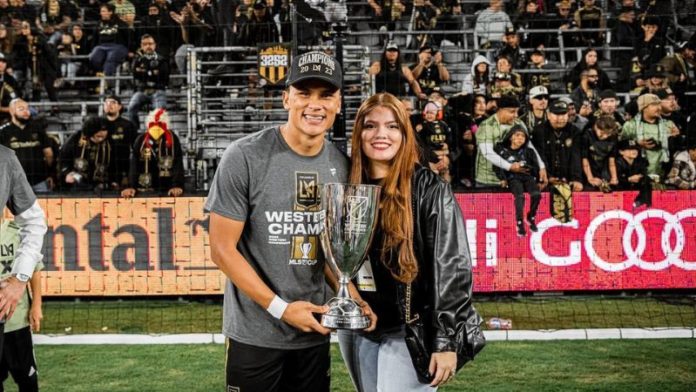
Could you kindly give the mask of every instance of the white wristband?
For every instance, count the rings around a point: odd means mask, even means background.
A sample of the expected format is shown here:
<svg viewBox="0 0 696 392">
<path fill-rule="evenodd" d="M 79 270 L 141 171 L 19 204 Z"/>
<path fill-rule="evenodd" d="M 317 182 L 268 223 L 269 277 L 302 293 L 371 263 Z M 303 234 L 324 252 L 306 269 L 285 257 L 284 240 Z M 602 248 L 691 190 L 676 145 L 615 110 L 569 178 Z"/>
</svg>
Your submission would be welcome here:
<svg viewBox="0 0 696 392">
<path fill-rule="evenodd" d="M 276 295 L 273 299 L 270 304 L 266 310 L 274 317 L 278 319 L 282 319 L 281 318 L 288 305 L 288 303 Z"/>
</svg>

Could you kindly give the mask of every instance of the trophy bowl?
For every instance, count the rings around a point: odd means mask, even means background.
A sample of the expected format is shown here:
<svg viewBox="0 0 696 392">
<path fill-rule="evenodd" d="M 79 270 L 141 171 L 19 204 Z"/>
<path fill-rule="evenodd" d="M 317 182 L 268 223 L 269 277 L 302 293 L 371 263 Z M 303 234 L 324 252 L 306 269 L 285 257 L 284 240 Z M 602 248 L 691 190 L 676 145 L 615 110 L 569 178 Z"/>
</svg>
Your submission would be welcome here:
<svg viewBox="0 0 696 392">
<path fill-rule="evenodd" d="M 377 221 L 379 198 L 381 187 L 373 185 L 328 183 L 323 186 L 322 193 L 322 208 L 324 215 L 324 226 L 320 236 L 322 247 L 329 267 L 338 280 L 339 288 L 336 296 L 327 303 L 330 309 L 322 317 L 321 322 L 323 326 L 333 329 L 363 329 L 368 327 L 370 322 L 368 317 L 364 315 L 359 305 L 349 296 L 348 285 L 351 279 L 356 275 L 362 264 L 370 244 Z"/>
</svg>

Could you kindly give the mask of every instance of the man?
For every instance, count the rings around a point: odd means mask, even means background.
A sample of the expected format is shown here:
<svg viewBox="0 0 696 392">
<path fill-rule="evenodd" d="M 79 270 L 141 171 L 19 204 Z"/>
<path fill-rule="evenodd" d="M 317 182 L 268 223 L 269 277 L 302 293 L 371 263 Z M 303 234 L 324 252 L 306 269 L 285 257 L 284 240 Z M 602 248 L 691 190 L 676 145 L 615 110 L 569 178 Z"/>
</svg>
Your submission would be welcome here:
<svg viewBox="0 0 696 392">
<path fill-rule="evenodd" d="M 141 37 L 141 46 L 134 58 L 132 63 L 133 77 L 136 90 L 128 105 L 128 118 L 138 131 L 139 127 L 139 119 L 138 112 L 142 106 L 148 103 L 152 104 L 153 109 L 162 109 L 166 108 L 167 98 L 166 91 L 169 81 L 169 59 L 162 56 L 156 51 L 156 42 L 152 36 L 146 34 Z"/>
<path fill-rule="evenodd" d="M 667 78 L 669 83 L 678 94 L 682 94 L 695 86 L 696 82 L 696 44 L 692 43 L 684 42 L 677 47 L 678 52 L 667 56 L 660 61 L 660 65 L 664 67 Z"/>
<path fill-rule="evenodd" d="M 634 140 L 643 149 L 642 154 L 648 161 L 648 175 L 654 178 L 656 176 L 661 177 L 664 173 L 663 165 L 669 162 L 669 152 L 668 148 L 670 136 L 676 136 L 679 132 L 673 122 L 660 118 L 661 106 L 661 101 L 659 97 L 653 94 L 645 94 L 638 97 L 637 101 L 639 114 L 623 125 L 623 130 L 620 136 L 622 140 Z"/>
<path fill-rule="evenodd" d="M 9 114 L 9 103 L 13 100 L 19 97 L 19 85 L 14 77 L 6 72 L 8 66 L 6 57 L 0 52 L 0 123 L 4 123 L 10 120 L 12 118 Z"/>
<path fill-rule="evenodd" d="M 664 67 L 659 64 L 654 64 L 645 74 L 643 88 L 639 91 L 639 95 L 648 94 L 655 94 L 657 90 L 664 88 L 669 87 L 668 80 L 666 76 Z"/>
<path fill-rule="evenodd" d="M 547 116 L 545 111 L 548 107 L 549 97 L 549 93 L 546 87 L 542 86 L 534 86 L 529 93 L 529 109 L 520 119 L 524 124 L 528 130 L 532 130 L 542 123 L 546 121 Z"/>
<path fill-rule="evenodd" d="M 0 144 L 0 201 L 14 216 L 14 222 L 19 228 L 20 243 L 15 254 L 15 260 L 10 272 L 10 276 L 0 282 L 0 326 L 0 356 L 2 356 L 4 337 L 4 321 L 11 318 L 19 301 L 26 291 L 28 283 L 31 278 L 37 264 L 44 256 L 40 253 L 47 228 L 44 212 L 39 205 L 19 161 L 12 150 Z M 0 214 L 0 224 L 3 218 Z"/>
<path fill-rule="evenodd" d="M 510 60 L 514 68 L 519 69 L 525 68 L 527 64 L 527 60 L 525 52 L 520 46 L 520 39 L 518 31 L 512 26 L 508 26 L 505 30 L 503 38 L 504 45 L 496 57 L 507 56 Z"/>
<path fill-rule="evenodd" d="M 530 86 L 543 86 L 548 89 L 552 89 L 552 83 L 558 82 L 558 74 L 554 75 L 548 72 L 540 72 L 543 70 L 557 68 L 557 65 L 549 63 L 543 50 L 536 48 L 530 55 L 530 61 L 528 69 L 533 71 L 526 74 L 526 78 L 525 85 Z"/>
<path fill-rule="evenodd" d="M 577 107 L 582 107 L 583 102 L 588 101 L 590 104 L 593 111 L 597 106 L 598 94 L 597 85 L 598 87 L 599 74 L 597 69 L 590 68 L 592 69 L 586 69 L 581 72 L 581 76 L 580 83 L 576 89 L 571 93 L 571 97 Z"/>
<path fill-rule="evenodd" d="M 503 9 L 503 0 L 491 0 L 489 8 L 484 10 L 479 13 L 475 23 L 475 32 L 480 41 L 480 46 L 485 49 L 490 48 L 499 48 L 503 46 L 502 40 L 505 29 L 512 26 L 512 22 Z"/>
<path fill-rule="evenodd" d="M 287 122 L 279 127 L 268 128 L 233 143 L 225 152 L 215 175 L 205 207 L 210 213 L 210 239 L 212 259 L 229 279 L 225 287 L 223 332 L 227 338 L 227 390 L 277 391 L 282 387 L 300 391 L 329 391 L 329 331 L 314 317 L 329 310 L 324 304 L 327 296 L 324 274 L 325 267 L 318 236 L 321 222 L 319 192 L 321 184 L 332 182 L 347 182 L 348 162 L 337 148 L 325 141 L 326 130 L 330 130 L 341 107 L 342 70 L 335 59 L 322 52 L 309 52 L 295 57 L 292 62 L 282 103 L 288 112 Z"/>
<path fill-rule="evenodd" d="M 494 172 L 493 165 L 510 172 L 521 173 L 527 170 L 518 163 L 511 164 L 498 155 L 494 150 L 494 145 L 499 142 L 512 126 L 518 124 L 523 125 L 517 118 L 520 105 L 519 101 L 515 97 L 507 95 L 503 95 L 498 100 L 497 105 L 498 109 L 496 113 L 482 122 L 476 134 L 476 140 L 478 147 L 476 162 L 476 174 L 475 176 L 476 186 L 480 188 L 489 187 L 500 187 L 500 182 Z M 542 184 L 539 188 L 543 189 L 547 183 L 546 167 L 539 155 L 540 169 L 539 176 Z M 531 142 L 529 146 L 536 151 Z"/>
<path fill-rule="evenodd" d="M 412 72 L 413 76 L 418 82 L 422 93 L 429 95 L 435 87 L 439 87 L 444 82 L 449 81 L 450 77 L 449 73 L 442 60 L 442 53 L 435 53 L 431 47 L 427 46 L 420 47 L 418 58 L 418 63 L 413 67 Z"/>
<path fill-rule="evenodd" d="M 599 93 L 599 98 L 598 109 L 592 113 L 588 120 L 588 127 L 592 127 L 597 119 L 602 116 L 610 116 L 621 126 L 625 123 L 624 119 L 617 111 L 620 102 L 615 92 L 609 88 Z"/>
<path fill-rule="evenodd" d="M 588 122 L 587 118 L 579 114 L 576 108 L 575 103 L 571 98 L 566 96 L 558 98 L 558 101 L 563 102 L 567 105 L 568 109 L 568 122 L 574 126 L 578 133 L 581 129 L 584 129 Z M 589 101 L 585 103 L 589 108 Z"/>
<path fill-rule="evenodd" d="M 641 38 L 640 35 L 636 40 L 634 53 L 637 58 L 639 69 L 644 71 L 649 69 L 660 61 L 665 56 L 666 52 L 663 40 L 658 33 L 660 22 L 658 17 L 650 15 L 646 15 L 641 25 L 643 33 Z"/>
<path fill-rule="evenodd" d="M 634 7 L 622 7 L 618 16 L 618 21 L 614 31 L 614 37 L 611 43 L 612 47 L 635 47 L 636 27 L 635 23 L 636 13 Z M 630 72 L 633 55 L 633 50 L 621 50 L 612 53 L 612 60 L 613 66 L 621 68 L 622 72 L 618 76 L 618 81 L 622 90 L 628 90 L 630 86 L 629 81 Z"/>
<path fill-rule="evenodd" d="M 548 111 L 548 120 L 536 127 L 532 135 L 532 142 L 539 148 L 539 152 L 546 166 L 549 183 L 554 185 L 562 183 L 569 184 L 573 192 L 583 190 L 580 156 L 574 142 L 579 131 L 569 122 L 569 107 L 567 102 L 559 99 L 552 104 Z"/>
<path fill-rule="evenodd" d="M 116 182 L 121 189 L 128 184 L 128 178 L 131 148 L 137 136 L 137 130 L 134 124 L 129 120 L 121 116 L 122 106 L 120 99 L 115 95 L 108 95 L 105 99 L 103 105 L 103 110 L 108 129 L 109 137 L 113 151 L 112 155 L 114 163 L 113 171 L 116 177 L 112 181 Z"/>
<path fill-rule="evenodd" d="M 595 5 L 595 0 L 583 0 L 584 6 L 580 8 L 575 12 L 574 19 L 577 27 L 584 29 L 589 29 L 606 28 L 606 21 L 603 14 L 602 9 Z M 592 32 L 588 33 L 583 33 L 579 36 L 583 44 L 589 47 L 597 46 L 603 43 L 603 38 L 604 34 L 601 32 Z"/>
<path fill-rule="evenodd" d="M 275 22 L 265 0 L 256 0 L 253 4 L 253 11 L 250 15 L 250 19 L 243 26 L 240 33 L 239 45 L 244 46 L 255 46 L 260 43 L 266 43 L 279 42 L 279 33 Z"/>
<path fill-rule="evenodd" d="M 0 128 L 0 144 L 10 148 L 14 151 L 34 192 L 45 193 L 53 189 L 54 184 L 52 171 L 54 160 L 54 156 L 50 140 L 42 126 L 43 122 L 32 121 L 28 105 L 23 99 L 15 99 L 10 104 L 11 121 Z"/>
<path fill-rule="evenodd" d="M 682 113 L 680 106 L 677 101 L 674 91 L 670 88 L 664 88 L 656 91 L 655 95 L 661 99 L 660 116 L 663 120 L 668 120 L 673 122 L 679 131 L 678 135 L 669 139 L 670 143 L 669 148 L 670 156 L 674 157 L 674 154 L 685 149 L 687 142 L 687 136 L 686 132 L 687 128 L 687 119 Z"/>
</svg>

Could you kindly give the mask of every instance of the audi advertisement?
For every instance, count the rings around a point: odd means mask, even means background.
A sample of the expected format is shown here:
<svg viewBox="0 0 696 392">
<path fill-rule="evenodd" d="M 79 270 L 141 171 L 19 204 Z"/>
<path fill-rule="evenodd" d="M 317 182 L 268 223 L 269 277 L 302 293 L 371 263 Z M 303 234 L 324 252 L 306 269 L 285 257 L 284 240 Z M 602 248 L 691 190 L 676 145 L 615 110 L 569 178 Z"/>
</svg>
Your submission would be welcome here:
<svg viewBox="0 0 696 392">
<path fill-rule="evenodd" d="M 631 206 L 638 192 L 590 193 L 578 193 L 573 196 L 574 220 L 564 224 L 550 217 L 548 192 L 544 194 L 537 217 L 538 231 L 519 238 L 515 230 L 513 195 L 506 193 L 493 194 L 485 193 L 456 195 L 465 219 L 473 265 L 475 292 L 612 290 L 696 288 L 696 191 L 654 191 L 652 207 L 635 209 Z"/>
</svg>

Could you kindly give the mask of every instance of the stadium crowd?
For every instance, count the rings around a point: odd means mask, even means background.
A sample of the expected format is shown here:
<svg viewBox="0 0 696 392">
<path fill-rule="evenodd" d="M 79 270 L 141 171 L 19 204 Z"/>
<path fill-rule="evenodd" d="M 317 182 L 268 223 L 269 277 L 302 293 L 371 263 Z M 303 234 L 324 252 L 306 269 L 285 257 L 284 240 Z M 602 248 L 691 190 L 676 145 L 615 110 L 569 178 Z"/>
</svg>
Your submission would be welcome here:
<svg viewBox="0 0 696 392">
<path fill-rule="evenodd" d="M 518 1 L 462 2 L 455 0 L 369 0 L 336 7 L 332 2 L 296 1 L 298 19 L 315 23 L 300 23 L 296 40 L 313 45 L 330 40 L 330 23 L 339 15 L 364 15 L 370 28 L 380 32 L 381 58 L 369 67 L 376 91 L 396 94 L 412 112 L 412 123 L 420 138 L 424 162 L 458 189 L 497 188 L 509 185 L 510 174 L 532 176 L 541 189 L 549 184 L 566 183 L 575 190 L 597 190 L 663 188 L 693 189 L 696 185 L 696 37 L 686 35 L 674 22 L 688 22 L 695 2 L 686 1 L 675 20 L 671 1 L 522 0 Z M 185 73 L 187 48 L 230 45 L 249 46 L 271 42 L 289 42 L 292 38 L 290 7 L 288 1 L 258 0 L 173 0 L 45 0 L 39 4 L 18 0 L 0 0 L 0 122 L 0 143 L 15 150 L 36 192 L 83 190 L 112 191 L 131 198 L 137 189 L 178 196 L 184 192 L 181 142 L 166 118 L 169 92 L 175 84 L 169 75 Z M 85 92 L 96 89 L 102 94 L 104 117 L 87 119 L 63 144 L 46 133 L 46 119 L 20 98 L 39 101 L 43 89 L 52 103 L 58 101 L 60 91 L 71 89 Z M 108 90 L 108 82 L 97 87 L 79 76 L 113 76 L 119 68 L 132 76 L 133 93 L 125 104 Z M 528 162 L 515 154 L 501 154 L 511 126 L 521 124 L 535 160 Z M 469 28 L 474 28 L 477 50 L 466 72 L 445 57 L 463 49 L 465 37 L 455 32 Z M 407 46 L 388 35 L 411 19 L 415 39 Z M 573 49 L 561 60 L 559 46 L 584 49 L 576 60 Z M 153 110 L 142 128 L 140 122 L 142 108 L 147 105 Z M 561 35 L 535 31 L 541 29 L 567 32 Z"/>
</svg>

